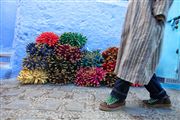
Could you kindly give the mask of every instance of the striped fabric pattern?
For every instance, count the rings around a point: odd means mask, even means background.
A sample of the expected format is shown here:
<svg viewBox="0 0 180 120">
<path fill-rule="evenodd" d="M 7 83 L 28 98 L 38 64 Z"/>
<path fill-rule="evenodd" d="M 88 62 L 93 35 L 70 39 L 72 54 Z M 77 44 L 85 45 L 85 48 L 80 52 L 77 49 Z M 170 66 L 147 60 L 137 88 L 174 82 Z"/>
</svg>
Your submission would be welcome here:
<svg viewBox="0 0 180 120">
<path fill-rule="evenodd" d="M 161 21 L 161 22 L 156 19 L 155 16 L 162 15 L 166 18 L 167 16 L 168 11 L 173 1 L 174 0 L 129 0 L 128 10 L 127 11 L 122 33 L 121 37 L 121 41 L 118 54 L 116 67 L 114 73 L 120 78 L 135 84 L 140 84 L 144 85 L 148 84 L 155 71 L 156 68 L 159 62 L 160 55 L 162 46 L 164 30 L 165 25 L 165 21 Z"/>
</svg>

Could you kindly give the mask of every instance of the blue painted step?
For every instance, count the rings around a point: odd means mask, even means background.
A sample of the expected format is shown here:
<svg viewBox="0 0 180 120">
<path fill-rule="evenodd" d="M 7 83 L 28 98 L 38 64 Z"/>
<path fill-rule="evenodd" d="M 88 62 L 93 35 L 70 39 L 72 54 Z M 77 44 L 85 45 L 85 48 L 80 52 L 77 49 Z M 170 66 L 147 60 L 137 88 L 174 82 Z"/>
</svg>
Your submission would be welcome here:
<svg viewBox="0 0 180 120">
<path fill-rule="evenodd" d="M 10 53 L 2 53 L 1 51 L 0 56 L 0 80 L 7 79 L 9 79 L 11 77 L 12 69 L 11 65 L 10 64 L 10 60 L 12 53 L 8 52 Z"/>
</svg>

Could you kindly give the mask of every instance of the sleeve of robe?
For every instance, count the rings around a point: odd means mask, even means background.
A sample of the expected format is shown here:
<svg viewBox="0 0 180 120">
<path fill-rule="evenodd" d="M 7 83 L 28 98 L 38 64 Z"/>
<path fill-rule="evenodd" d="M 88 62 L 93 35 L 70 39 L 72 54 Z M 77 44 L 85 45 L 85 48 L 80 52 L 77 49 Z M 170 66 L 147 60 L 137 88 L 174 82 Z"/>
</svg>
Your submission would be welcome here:
<svg viewBox="0 0 180 120">
<path fill-rule="evenodd" d="M 169 9 L 173 2 L 173 0 L 154 0 L 154 3 L 152 9 L 153 7 L 153 14 L 155 17 L 160 16 L 164 17 L 165 19 L 166 20 L 168 12 Z"/>
</svg>

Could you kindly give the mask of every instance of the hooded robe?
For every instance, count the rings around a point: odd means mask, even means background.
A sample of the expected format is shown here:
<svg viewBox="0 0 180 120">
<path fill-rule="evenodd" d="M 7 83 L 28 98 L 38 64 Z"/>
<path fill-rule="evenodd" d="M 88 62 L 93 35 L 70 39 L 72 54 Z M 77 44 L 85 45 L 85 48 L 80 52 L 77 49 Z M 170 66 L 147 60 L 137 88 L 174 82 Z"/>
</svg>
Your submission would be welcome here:
<svg viewBox="0 0 180 120">
<path fill-rule="evenodd" d="M 121 41 L 118 54 L 117 61 L 117 62 L 114 73 L 120 78 L 131 83 L 144 85 L 148 84 L 152 77 L 159 62 L 160 55 L 162 46 L 164 32 L 166 18 L 167 18 L 168 11 L 173 1 L 174 0 L 129 0 L 128 7 L 121 37 Z M 158 16 L 162 16 L 161 17 L 165 18 L 165 20 L 163 21 L 159 21 L 155 18 Z"/>
</svg>

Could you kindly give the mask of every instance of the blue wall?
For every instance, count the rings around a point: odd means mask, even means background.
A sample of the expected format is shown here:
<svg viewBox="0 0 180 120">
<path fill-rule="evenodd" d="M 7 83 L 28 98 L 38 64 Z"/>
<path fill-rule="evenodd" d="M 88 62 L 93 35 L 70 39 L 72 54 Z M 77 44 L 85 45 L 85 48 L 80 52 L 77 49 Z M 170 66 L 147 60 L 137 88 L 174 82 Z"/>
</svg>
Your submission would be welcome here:
<svg viewBox="0 0 180 120">
<path fill-rule="evenodd" d="M 159 66 L 158 65 L 157 71 L 156 71 L 158 75 L 163 77 L 170 78 L 178 79 L 178 73 L 176 72 L 178 69 L 178 64 L 180 64 L 180 54 L 177 54 L 176 52 L 178 48 L 180 51 L 180 24 L 178 30 L 173 30 L 171 24 L 169 23 L 167 23 L 166 26 L 164 40 L 163 44 L 162 53 Z M 180 2 L 179 0 L 175 0 L 169 12 L 168 20 L 172 20 L 171 19 L 180 15 L 180 11 L 179 6 L 180 8 Z"/>
<path fill-rule="evenodd" d="M 17 8 L 16 19 L 17 19 L 15 28 L 13 48 L 14 53 L 11 60 L 11 64 L 13 72 L 13 76 L 17 75 L 21 68 L 22 57 L 25 57 L 25 46 L 29 43 L 35 41 L 36 36 L 42 32 L 47 31 L 52 31 L 60 35 L 64 32 L 80 32 L 87 36 L 88 40 L 87 47 L 91 50 L 99 48 L 103 50 L 111 46 L 119 46 L 121 32 L 127 6 L 127 2 L 116 2 L 112 3 L 108 2 L 107 3 L 101 2 L 94 2 L 98 0 L 90 0 L 75 2 L 64 0 L 49 1 L 43 0 L 28 0 L 30 1 L 22 0 L 17 0 Z M 179 36 L 179 31 L 172 31 L 171 26 L 167 23 L 165 38 L 164 42 L 162 55 L 159 66 L 156 71 L 159 76 L 171 78 L 177 78 L 177 74 L 175 71 L 177 68 L 177 63 L 179 62 L 177 54 L 175 54 L 175 50 L 179 47 L 178 42 L 180 41 Z M 13 9 L 7 9 L 9 10 L 6 15 L 4 13 L 3 16 L 4 20 L 6 20 L 3 25 L 7 25 L 2 27 L 8 35 L 6 36 L 12 37 L 8 40 L 13 40 L 14 19 L 16 6 L 14 4 L 14 7 L 10 7 Z M 168 19 L 172 18 L 178 15 L 180 12 L 178 8 L 180 6 L 180 2 L 176 0 L 172 7 Z M 4 3 L 3 6 L 5 11 L 6 6 L 13 3 Z M 11 46 L 11 42 L 7 42 L 5 46 Z M 8 20 L 8 16 L 12 16 L 11 21 Z M 5 30 L 8 25 L 9 27 L 10 29 Z M 1 38 L 6 39 L 7 37 Z"/>
<path fill-rule="evenodd" d="M 12 48 L 12 45 L 14 36 L 14 32 L 16 16 L 16 9 L 17 7 L 16 0 L 1 0 L 0 3 L 0 29 L 1 27 L 0 34 L 0 43 L 1 53 L 2 51 L 5 52 L 10 52 Z"/>
<path fill-rule="evenodd" d="M 60 35 L 65 32 L 79 32 L 87 36 L 88 39 L 87 46 L 90 50 L 99 49 L 99 48 L 103 50 L 111 46 L 118 46 L 120 41 L 120 36 L 124 18 L 126 10 L 127 2 L 119 3 L 114 3 L 112 4 L 100 2 L 95 2 L 95 0 L 91 0 L 92 2 L 83 1 L 79 2 L 60 2 L 60 0 L 55 2 L 51 1 L 46 2 L 42 2 L 42 0 L 29 0 L 29 2 L 25 1 L 18 1 L 17 19 L 15 31 L 15 37 L 13 47 L 15 50 L 15 52 L 12 59 L 13 73 L 15 76 L 21 68 L 22 57 L 25 57 L 25 46 L 29 43 L 35 41 L 36 36 L 42 32 L 47 31 L 52 31 Z"/>
<path fill-rule="evenodd" d="M 16 17 L 16 12 L 17 4 L 16 0 L 0 0 L 0 54 L 5 53 L 11 54 L 13 52 L 12 48 L 14 36 L 15 23 Z M 11 75 L 11 70 L 12 68 L 10 64 L 5 64 L 7 65 L 0 66 L 0 79 L 9 78 Z M 5 62 L 10 63 L 10 57 L 5 57 L 7 58 L 0 58 L 0 62 Z"/>
</svg>

